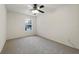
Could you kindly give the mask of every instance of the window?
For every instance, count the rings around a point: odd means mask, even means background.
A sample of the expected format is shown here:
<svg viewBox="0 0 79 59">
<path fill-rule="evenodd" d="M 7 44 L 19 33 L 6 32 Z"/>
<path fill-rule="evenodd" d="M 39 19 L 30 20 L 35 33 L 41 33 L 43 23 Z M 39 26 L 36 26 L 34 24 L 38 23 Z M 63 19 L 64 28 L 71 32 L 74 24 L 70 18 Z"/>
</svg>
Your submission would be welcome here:
<svg viewBox="0 0 79 59">
<path fill-rule="evenodd" d="M 26 19 L 28 20 L 25 20 L 25 31 L 31 31 L 32 29 L 32 21 L 30 19 Z"/>
</svg>

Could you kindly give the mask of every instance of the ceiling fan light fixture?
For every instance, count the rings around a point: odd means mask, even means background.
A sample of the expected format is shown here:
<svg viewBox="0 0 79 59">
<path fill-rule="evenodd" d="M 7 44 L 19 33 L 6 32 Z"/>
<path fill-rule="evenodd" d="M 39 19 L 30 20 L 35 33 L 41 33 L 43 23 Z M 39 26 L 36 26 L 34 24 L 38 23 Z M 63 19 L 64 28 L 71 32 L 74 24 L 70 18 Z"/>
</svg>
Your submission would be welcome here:
<svg viewBox="0 0 79 59">
<path fill-rule="evenodd" d="M 37 10 L 32 10 L 33 15 L 34 14 L 38 14 L 40 12 Z"/>
</svg>

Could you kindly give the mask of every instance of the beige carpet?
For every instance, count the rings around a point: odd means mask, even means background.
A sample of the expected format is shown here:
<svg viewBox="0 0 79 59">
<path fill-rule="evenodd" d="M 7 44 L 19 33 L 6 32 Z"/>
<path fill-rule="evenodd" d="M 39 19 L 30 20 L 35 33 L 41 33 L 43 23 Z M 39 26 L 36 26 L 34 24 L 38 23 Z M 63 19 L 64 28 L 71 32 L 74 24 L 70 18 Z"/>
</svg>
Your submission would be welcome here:
<svg viewBox="0 0 79 59">
<path fill-rule="evenodd" d="M 19 39 L 8 40 L 5 45 L 3 49 L 2 54 L 73 54 L 71 53 L 75 54 L 73 53 L 79 53 L 79 50 L 77 49 L 76 49 L 69 47 L 66 46 L 55 42 L 50 40 L 45 39 L 37 36 L 29 36 L 31 37 L 17 38 Z"/>
</svg>

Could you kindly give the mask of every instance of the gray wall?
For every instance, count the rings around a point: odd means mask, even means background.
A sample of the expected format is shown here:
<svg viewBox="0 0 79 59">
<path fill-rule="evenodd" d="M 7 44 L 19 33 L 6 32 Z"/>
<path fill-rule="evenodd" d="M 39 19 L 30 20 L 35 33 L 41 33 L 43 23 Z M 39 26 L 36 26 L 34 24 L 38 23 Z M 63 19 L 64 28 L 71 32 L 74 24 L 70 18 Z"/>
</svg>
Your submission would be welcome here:
<svg viewBox="0 0 79 59">
<path fill-rule="evenodd" d="M 47 38 L 55 41 L 61 43 L 72 47 L 77 48 L 79 49 L 79 5 L 65 5 L 57 9 L 53 12 L 46 14 L 41 15 L 37 17 L 37 31 L 38 35 L 40 35 Z"/>
<path fill-rule="evenodd" d="M 36 33 L 35 28 L 36 30 L 36 24 L 35 20 L 36 22 L 36 17 L 26 15 L 14 12 L 8 11 L 7 17 L 8 15 L 7 19 L 8 17 L 8 39 L 19 38 L 17 37 L 22 37 L 30 35 L 35 35 Z M 33 28 L 31 32 L 29 32 L 25 31 L 25 20 L 28 20 L 26 19 L 31 19 L 32 21 Z"/>
<path fill-rule="evenodd" d="M 7 38 L 6 36 L 7 34 L 7 27 L 6 14 L 6 10 L 4 5 L 0 5 L 0 53 L 4 45 Z"/>
</svg>

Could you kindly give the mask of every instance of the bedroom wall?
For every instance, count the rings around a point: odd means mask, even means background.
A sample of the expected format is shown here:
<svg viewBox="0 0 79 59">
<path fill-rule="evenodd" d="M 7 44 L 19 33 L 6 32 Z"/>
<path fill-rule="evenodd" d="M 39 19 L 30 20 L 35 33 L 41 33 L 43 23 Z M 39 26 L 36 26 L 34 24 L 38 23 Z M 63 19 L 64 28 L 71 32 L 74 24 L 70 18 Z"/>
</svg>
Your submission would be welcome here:
<svg viewBox="0 0 79 59">
<path fill-rule="evenodd" d="M 54 40 L 55 41 L 66 45 L 69 46 L 76 48 L 78 48 L 79 50 L 79 5 L 65 5 L 51 12 L 46 14 L 46 13 L 41 15 L 37 17 L 37 31 L 38 35 L 42 36 L 51 40 Z"/>
<path fill-rule="evenodd" d="M 36 30 L 36 24 L 35 20 L 36 22 L 36 17 L 30 16 L 27 15 L 14 12 L 8 11 L 8 39 L 10 39 L 22 37 L 31 35 L 35 35 L 36 33 L 35 28 Z M 33 30 L 30 32 L 25 31 L 25 20 L 29 19 L 30 18 L 31 18 L 33 27 Z"/>
<path fill-rule="evenodd" d="M 4 45 L 7 38 L 6 34 L 7 36 L 7 25 L 6 16 L 6 12 L 5 5 L 0 4 L 0 53 L 2 50 Z"/>
</svg>

